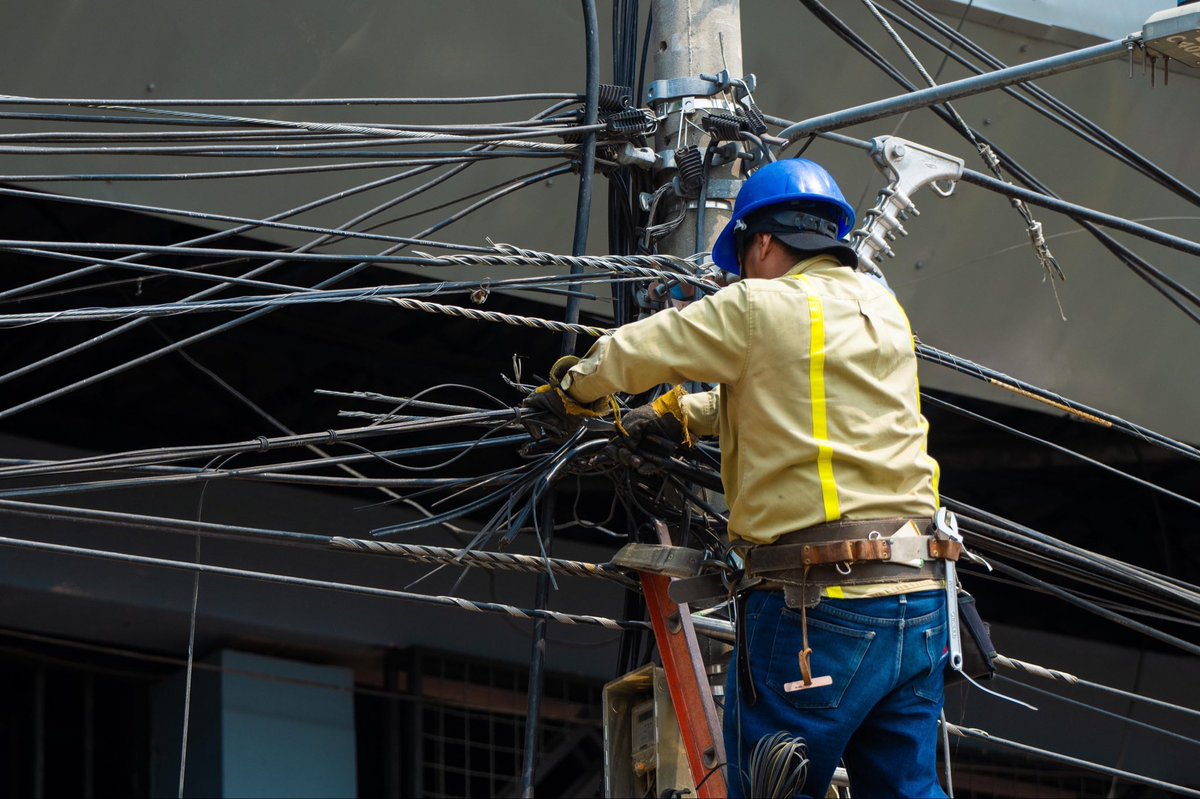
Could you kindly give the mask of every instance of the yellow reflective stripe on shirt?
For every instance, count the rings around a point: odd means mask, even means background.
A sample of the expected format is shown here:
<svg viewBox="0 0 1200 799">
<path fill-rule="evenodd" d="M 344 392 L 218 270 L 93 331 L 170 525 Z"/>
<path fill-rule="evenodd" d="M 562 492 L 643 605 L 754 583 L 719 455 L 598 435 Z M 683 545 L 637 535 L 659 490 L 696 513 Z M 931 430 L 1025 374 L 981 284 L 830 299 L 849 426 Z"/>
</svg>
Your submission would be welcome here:
<svg viewBox="0 0 1200 799">
<path fill-rule="evenodd" d="M 821 300 L 813 291 L 812 286 L 807 277 L 801 274 L 792 276 L 803 284 L 807 291 L 810 327 L 810 394 L 812 413 L 813 436 L 818 448 L 817 464 L 826 522 L 836 521 L 841 517 L 833 468 L 833 450 L 828 438 L 826 398 L 824 372 L 825 347 L 824 316 Z"/>
</svg>

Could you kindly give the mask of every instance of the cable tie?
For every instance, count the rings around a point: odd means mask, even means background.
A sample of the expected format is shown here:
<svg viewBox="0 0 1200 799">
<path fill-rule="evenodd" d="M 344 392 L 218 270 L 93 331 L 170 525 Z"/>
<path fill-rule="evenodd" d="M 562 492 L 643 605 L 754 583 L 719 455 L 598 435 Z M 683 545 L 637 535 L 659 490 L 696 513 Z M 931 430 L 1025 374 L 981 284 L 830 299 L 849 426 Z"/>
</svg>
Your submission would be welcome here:
<svg viewBox="0 0 1200 799">
<path fill-rule="evenodd" d="M 327 434 L 329 438 L 329 443 L 337 443 L 340 441 L 339 436 L 337 431 L 333 429 L 328 429 Z"/>
<path fill-rule="evenodd" d="M 259 451 L 264 452 L 268 451 L 270 447 L 270 442 L 267 436 L 258 436 L 256 440 L 257 440 L 259 447 Z"/>
</svg>

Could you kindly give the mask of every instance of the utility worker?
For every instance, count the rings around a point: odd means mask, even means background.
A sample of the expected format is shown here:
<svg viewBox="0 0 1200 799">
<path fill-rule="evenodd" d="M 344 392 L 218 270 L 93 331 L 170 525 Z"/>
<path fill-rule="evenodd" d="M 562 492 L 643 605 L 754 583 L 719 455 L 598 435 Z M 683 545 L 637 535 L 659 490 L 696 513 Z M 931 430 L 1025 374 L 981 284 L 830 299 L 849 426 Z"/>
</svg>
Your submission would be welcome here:
<svg viewBox="0 0 1200 799">
<path fill-rule="evenodd" d="M 731 219 L 715 243 L 713 260 L 743 279 L 681 310 L 667 309 L 601 338 L 582 360 L 560 362 L 532 407 L 603 408 L 612 393 L 639 393 L 660 384 L 716 383 L 714 391 L 688 394 L 679 388 L 625 415 L 621 424 L 635 442 L 650 432 L 691 444 L 696 436 L 719 436 L 730 540 L 744 556 L 751 587 L 739 603 L 737 667 L 730 667 L 723 722 L 731 797 L 747 793 L 750 754 L 759 739 L 782 730 L 806 738 L 810 760 L 803 794 L 824 797 L 839 759 L 845 761 L 855 796 L 945 797 L 936 777 L 935 756 L 947 644 L 945 598 L 935 553 L 901 562 L 862 561 L 848 557 L 803 564 L 796 545 L 923 536 L 937 508 L 937 462 L 926 453 L 927 423 L 920 413 L 914 343 L 906 316 L 886 286 L 856 271 L 857 256 L 844 240 L 855 215 L 826 169 L 798 157 L 765 165 L 743 184 Z"/>
</svg>

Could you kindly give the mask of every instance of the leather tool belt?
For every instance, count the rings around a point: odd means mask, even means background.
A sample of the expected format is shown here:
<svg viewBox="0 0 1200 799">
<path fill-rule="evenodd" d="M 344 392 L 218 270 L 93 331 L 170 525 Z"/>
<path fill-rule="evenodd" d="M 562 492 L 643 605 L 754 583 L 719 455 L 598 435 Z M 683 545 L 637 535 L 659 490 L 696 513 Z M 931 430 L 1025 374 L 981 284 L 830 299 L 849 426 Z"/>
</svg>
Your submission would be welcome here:
<svg viewBox="0 0 1200 799">
<path fill-rule="evenodd" d="M 859 521 L 844 521 L 813 527 L 783 535 L 775 543 L 749 548 L 745 557 L 747 582 L 760 578 L 762 582 L 752 586 L 758 590 L 783 590 L 788 607 L 811 607 L 819 602 L 822 589 L 831 586 L 852 586 L 919 581 L 944 578 L 943 560 L 958 560 L 962 545 L 937 534 L 928 518 L 897 517 Z M 923 535 L 890 537 L 911 521 Z M 905 562 L 920 560 L 920 566 Z"/>
</svg>

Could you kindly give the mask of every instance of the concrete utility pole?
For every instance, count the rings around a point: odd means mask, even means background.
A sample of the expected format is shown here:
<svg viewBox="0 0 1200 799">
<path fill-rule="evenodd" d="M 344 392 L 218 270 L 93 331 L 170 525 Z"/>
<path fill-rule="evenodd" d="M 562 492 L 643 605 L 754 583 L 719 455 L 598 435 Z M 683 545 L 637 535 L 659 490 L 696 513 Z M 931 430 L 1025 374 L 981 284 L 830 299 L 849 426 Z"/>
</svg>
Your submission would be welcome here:
<svg viewBox="0 0 1200 799">
<path fill-rule="evenodd" d="M 667 114 L 656 136 L 656 151 L 663 157 L 659 170 L 660 183 L 672 181 L 679 175 L 674 152 L 682 145 L 699 146 L 701 157 L 708 139 L 700 127 L 700 118 L 712 112 L 734 113 L 733 90 L 720 91 L 717 84 L 699 76 L 719 76 L 724 69 L 734 81 L 743 78 L 740 0 L 654 0 L 652 7 L 654 24 L 653 37 L 655 81 L 648 90 L 649 102 L 658 115 Z M 702 232 L 697 242 L 696 222 L 698 199 L 687 199 L 687 213 L 682 225 L 659 242 L 659 252 L 686 257 L 710 249 L 716 237 L 729 218 L 740 177 L 741 168 L 728 163 L 709 170 Z M 678 206 L 668 202 L 656 221 L 678 214 Z"/>
</svg>

